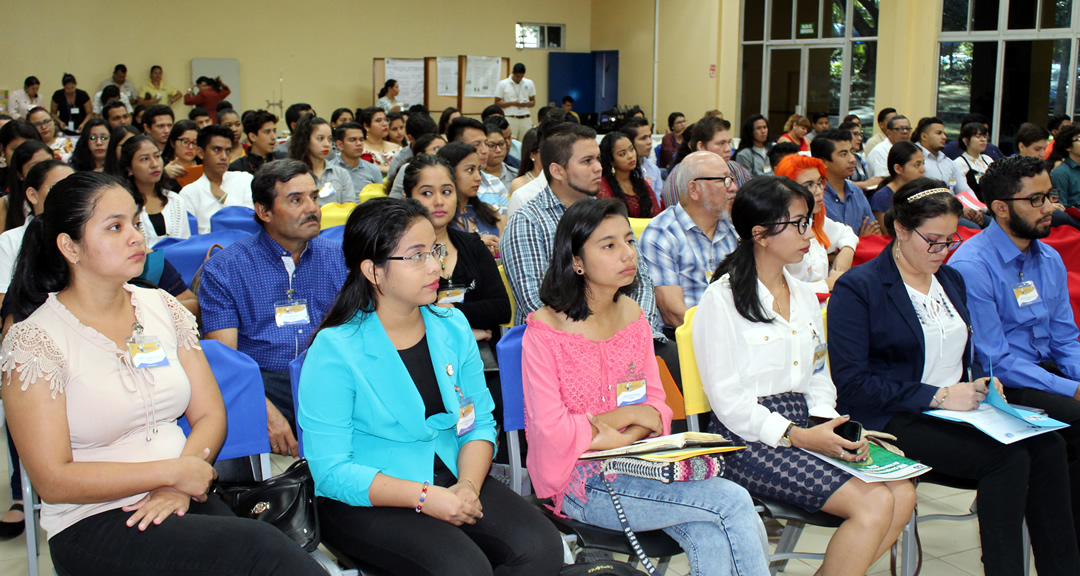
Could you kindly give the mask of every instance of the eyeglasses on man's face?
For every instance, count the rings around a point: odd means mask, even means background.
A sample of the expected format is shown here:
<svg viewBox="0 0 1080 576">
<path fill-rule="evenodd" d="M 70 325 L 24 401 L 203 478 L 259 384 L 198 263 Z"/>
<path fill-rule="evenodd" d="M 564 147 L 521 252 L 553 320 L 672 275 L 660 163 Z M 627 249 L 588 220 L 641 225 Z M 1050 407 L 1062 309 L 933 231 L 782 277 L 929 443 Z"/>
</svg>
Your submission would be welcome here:
<svg viewBox="0 0 1080 576">
<path fill-rule="evenodd" d="M 735 182 L 735 178 L 731 176 L 714 176 L 712 177 L 701 177 L 695 178 L 691 181 L 714 181 L 721 182 L 724 188 L 729 188 Z"/>
<path fill-rule="evenodd" d="M 1026 197 L 1019 197 L 1000 199 L 998 200 L 1005 202 L 1012 202 L 1025 200 L 1030 202 L 1030 205 L 1035 208 L 1042 207 L 1048 198 L 1053 203 L 1058 202 L 1060 195 L 1060 191 L 1056 189 L 1052 189 L 1045 193 L 1036 193 Z"/>
<path fill-rule="evenodd" d="M 441 262 L 447 254 L 447 250 L 445 244 L 435 244 L 432 250 L 418 252 L 410 256 L 396 256 L 388 257 L 387 260 L 392 260 L 403 261 L 411 263 L 412 267 L 418 269 L 426 266 L 430 258 L 434 257 Z"/>
</svg>

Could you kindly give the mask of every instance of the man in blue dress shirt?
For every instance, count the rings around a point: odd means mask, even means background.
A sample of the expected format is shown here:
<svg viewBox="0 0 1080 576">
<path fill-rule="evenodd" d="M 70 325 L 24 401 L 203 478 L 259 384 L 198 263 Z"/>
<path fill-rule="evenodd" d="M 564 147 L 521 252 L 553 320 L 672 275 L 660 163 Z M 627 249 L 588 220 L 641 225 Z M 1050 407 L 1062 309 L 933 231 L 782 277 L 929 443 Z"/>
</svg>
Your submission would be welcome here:
<svg viewBox="0 0 1080 576">
<path fill-rule="evenodd" d="M 1072 425 L 1059 431 L 1067 443 L 1074 521 L 1080 520 L 1080 392 L 1080 336 L 1070 304 L 1066 269 L 1058 251 L 1039 241 L 1050 234 L 1054 198 L 1050 197 L 1052 183 L 1040 158 L 1015 156 L 995 161 L 980 182 L 983 195 L 994 218 L 988 228 L 960 246 L 948 263 L 964 276 L 973 326 L 973 343 L 984 372 L 992 371 L 1005 387 L 1007 400 L 1018 404 L 1044 409 L 1049 416 Z"/>
<path fill-rule="evenodd" d="M 863 191 L 847 180 L 854 174 L 857 160 L 852 150 L 852 132 L 837 129 L 823 130 L 810 145 L 811 156 L 822 160 L 826 167 L 827 184 L 825 190 L 824 203 L 827 215 L 831 220 L 848 225 L 858 236 L 867 236 L 881 233 L 878 223 L 871 210 L 868 199 Z"/>
<path fill-rule="evenodd" d="M 205 337 L 217 340 L 252 357 L 261 369 L 267 398 L 266 405 L 271 448 L 275 453 L 298 456 L 297 443 L 293 432 L 294 410 L 287 364 L 306 350 L 323 317 L 333 304 L 347 276 L 341 245 L 319 237 L 321 217 L 317 187 L 309 168 L 300 161 L 285 159 L 263 164 L 252 181 L 252 197 L 261 231 L 230 246 L 208 260 L 203 268 L 199 293 Z"/>
</svg>

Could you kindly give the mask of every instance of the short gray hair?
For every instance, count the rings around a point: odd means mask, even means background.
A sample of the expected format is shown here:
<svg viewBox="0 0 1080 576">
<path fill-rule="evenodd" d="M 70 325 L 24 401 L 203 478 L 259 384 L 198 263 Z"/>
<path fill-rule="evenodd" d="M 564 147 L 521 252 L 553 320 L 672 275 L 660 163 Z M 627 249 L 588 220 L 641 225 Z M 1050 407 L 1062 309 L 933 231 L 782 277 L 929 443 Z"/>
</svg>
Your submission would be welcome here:
<svg viewBox="0 0 1080 576">
<path fill-rule="evenodd" d="M 311 174 L 311 169 L 303 162 L 291 159 L 281 159 L 265 163 L 255 174 L 251 185 L 252 199 L 254 203 L 263 205 L 267 210 L 272 209 L 276 195 L 276 184 L 281 183 L 287 183 L 297 176 L 305 174 Z"/>
</svg>

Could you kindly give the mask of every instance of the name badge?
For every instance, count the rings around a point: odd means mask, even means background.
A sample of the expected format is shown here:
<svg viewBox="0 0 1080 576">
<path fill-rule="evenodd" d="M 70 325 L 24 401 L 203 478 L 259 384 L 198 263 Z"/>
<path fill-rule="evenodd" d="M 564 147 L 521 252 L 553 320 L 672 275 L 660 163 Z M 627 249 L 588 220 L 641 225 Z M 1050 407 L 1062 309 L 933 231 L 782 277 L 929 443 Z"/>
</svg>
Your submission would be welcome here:
<svg viewBox="0 0 1080 576">
<path fill-rule="evenodd" d="M 821 343 L 815 346 L 813 365 L 813 373 L 816 374 L 824 369 L 826 363 L 827 351 L 827 343 Z"/>
<path fill-rule="evenodd" d="M 647 391 L 646 382 L 644 379 L 621 382 L 616 385 L 617 403 L 618 407 L 640 404 L 645 401 Z"/>
<path fill-rule="evenodd" d="M 956 187 L 957 183 L 956 179 L 952 178 L 951 177 L 948 181 L 948 187 L 950 191 L 955 192 Z"/>
<path fill-rule="evenodd" d="M 136 335 L 126 339 L 128 349 L 133 365 L 137 368 L 148 368 L 164 366 L 168 366 L 169 362 L 165 352 L 161 347 L 159 339 L 154 336 L 148 336 Z"/>
<path fill-rule="evenodd" d="M 438 296 L 437 303 L 460 303 L 464 301 L 465 288 L 455 287 L 451 287 L 438 292 Z"/>
<path fill-rule="evenodd" d="M 296 325 L 305 325 L 310 323 L 310 319 L 305 299 L 294 299 L 274 303 L 275 311 L 275 322 L 278 327 L 282 327 Z"/>
<path fill-rule="evenodd" d="M 468 433 L 475 429 L 475 411 L 474 404 L 471 397 L 461 397 L 459 401 L 459 419 L 457 423 L 457 433 L 459 437 Z"/>
<path fill-rule="evenodd" d="M 1019 307 L 1026 307 L 1038 301 L 1039 295 L 1033 281 L 1025 281 L 1013 286 L 1013 292 Z"/>
<path fill-rule="evenodd" d="M 325 183 L 319 190 L 318 194 L 320 198 L 326 198 L 333 195 L 336 191 L 331 183 Z"/>
</svg>

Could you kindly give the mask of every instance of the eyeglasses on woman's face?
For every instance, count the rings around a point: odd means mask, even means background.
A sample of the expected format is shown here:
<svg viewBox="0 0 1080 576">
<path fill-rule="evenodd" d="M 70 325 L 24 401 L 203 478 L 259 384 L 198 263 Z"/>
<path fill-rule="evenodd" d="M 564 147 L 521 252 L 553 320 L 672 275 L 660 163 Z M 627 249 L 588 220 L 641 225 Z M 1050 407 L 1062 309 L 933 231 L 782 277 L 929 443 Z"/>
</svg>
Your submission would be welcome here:
<svg viewBox="0 0 1080 576">
<path fill-rule="evenodd" d="M 932 241 L 927 238 L 917 229 L 913 229 L 915 233 L 927 243 L 927 253 L 939 253 L 943 251 L 951 252 L 958 248 L 963 241 L 963 238 L 956 234 L 951 235 L 946 241 Z"/>
<path fill-rule="evenodd" d="M 800 235 L 805 234 L 807 230 L 813 223 L 813 218 L 808 216 L 804 216 L 794 220 L 769 223 L 762 224 L 765 226 L 781 226 L 785 227 L 789 225 L 795 226 Z M 782 227 L 778 233 L 783 231 Z"/>
<path fill-rule="evenodd" d="M 425 267 L 432 257 L 441 262 L 447 254 L 447 250 L 445 244 L 435 244 L 432 250 L 418 252 L 410 256 L 393 256 L 386 258 L 389 260 L 404 261 L 410 263 L 413 268 L 419 269 Z"/>
</svg>

